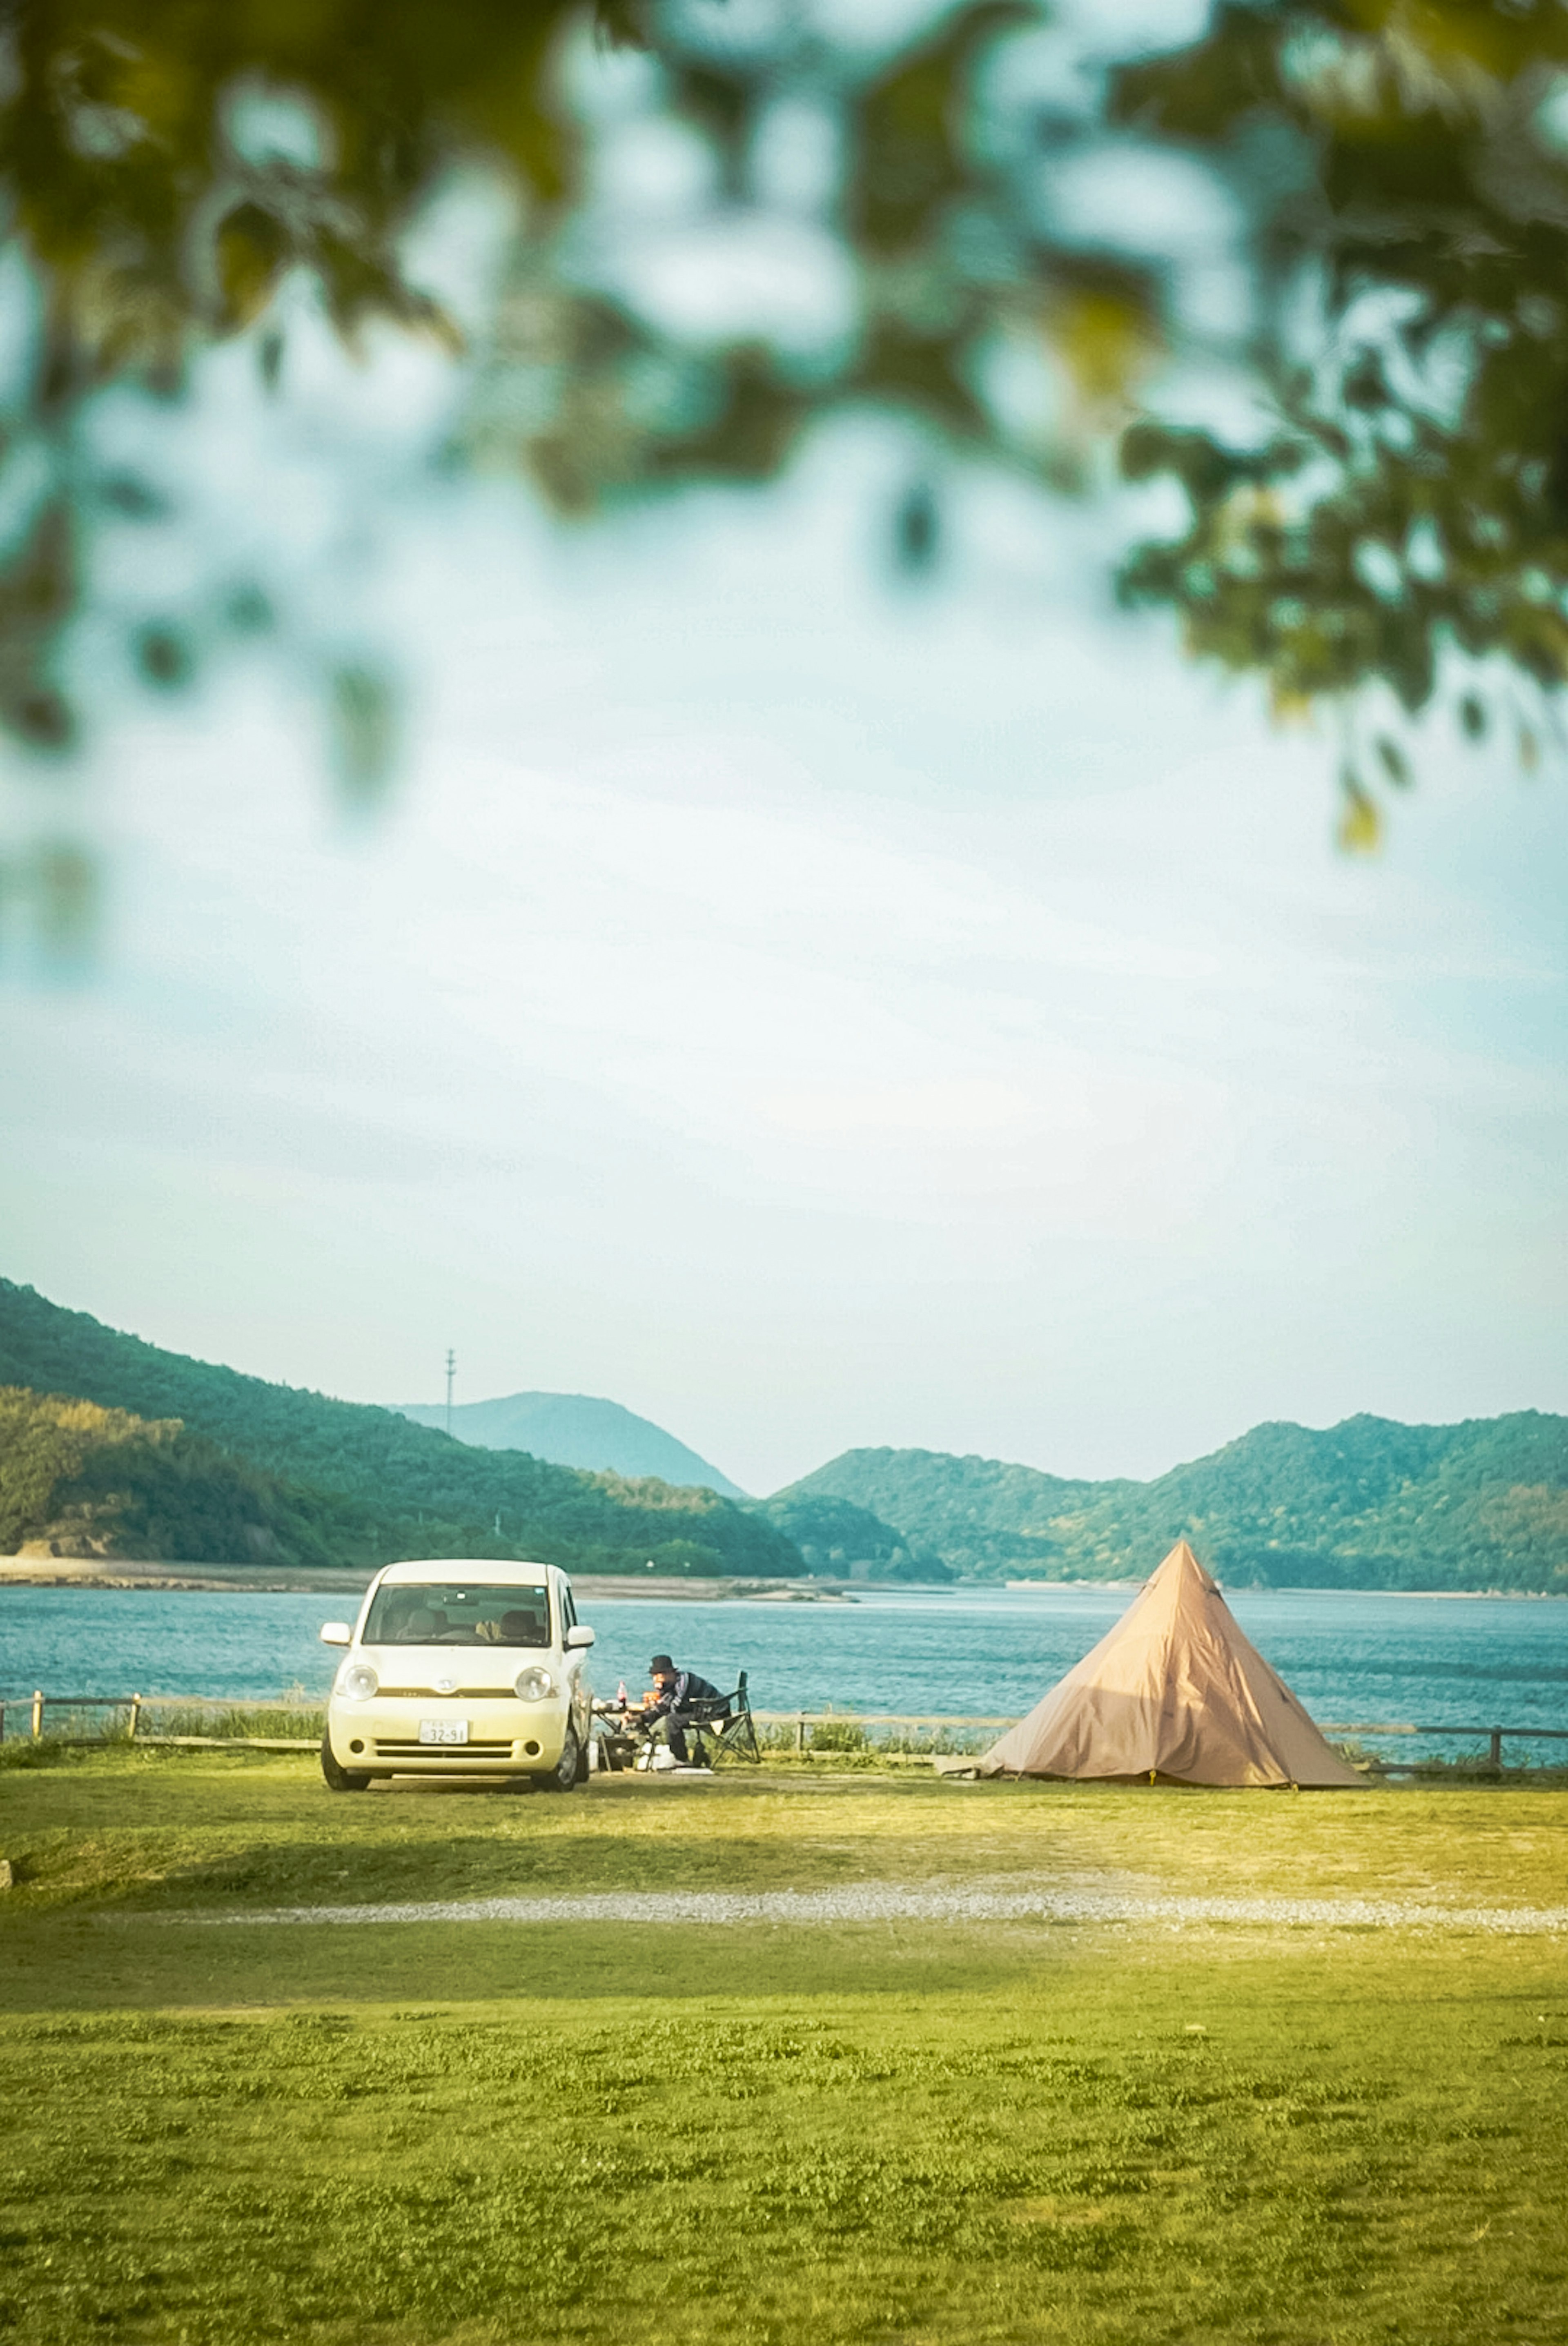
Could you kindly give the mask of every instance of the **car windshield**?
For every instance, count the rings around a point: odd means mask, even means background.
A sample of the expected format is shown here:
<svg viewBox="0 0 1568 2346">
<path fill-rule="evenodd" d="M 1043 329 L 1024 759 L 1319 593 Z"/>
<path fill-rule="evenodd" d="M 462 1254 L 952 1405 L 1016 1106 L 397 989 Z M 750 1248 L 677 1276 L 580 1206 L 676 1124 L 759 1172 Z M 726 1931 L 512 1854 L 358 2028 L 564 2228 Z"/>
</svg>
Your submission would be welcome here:
<svg viewBox="0 0 1568 2346">
<path fill-rule="evenodd" d="M 545 1586 L 444 1583 L 425 1585 L 395 1584 L 380 1588 L 372 1604 L 362 1643 L 382 1646 L 473 1646 L 502 1647 L 545 1647 L 550 1644 L 548 1595 Z"/>
</svg>

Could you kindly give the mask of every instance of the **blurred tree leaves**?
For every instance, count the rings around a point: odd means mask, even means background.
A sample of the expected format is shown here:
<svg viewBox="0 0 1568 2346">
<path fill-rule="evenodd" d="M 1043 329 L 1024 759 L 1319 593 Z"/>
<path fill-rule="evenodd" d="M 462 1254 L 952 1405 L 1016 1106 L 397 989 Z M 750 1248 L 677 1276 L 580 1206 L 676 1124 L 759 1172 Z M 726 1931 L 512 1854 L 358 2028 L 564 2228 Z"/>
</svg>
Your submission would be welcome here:
<svg viewBox="0 0 1568 2346">
<path fill-rule="evenodd" d="M 1256 420 L 1250 432 L 1179 429 L 1145 419 L 1123 438 L 1122 468 L 1132 480 L 1164 474 L 1181 484 L 1190 519 L 1182 536 L 1135 550 L 1121 574 L 1125 598 L 1174 609 L 1192 654 L 1267 679 L 1282 714 L 1336 703 L 1358 731 L 1446 703 L 1467 740 L 1502 732 L 1533 770 L 1568 664 L 1568 11 L 1541 0 L 1293 0 L 1289 6 L 1251 7 L 1226 0 L 1202 42 L 1180 57 L 1136 63 L 1113 77 L 1113 118 L 1196 152 L 1243 192 L 1257 313 L 1247 356 Z M 1343 776 L 1346 844 L 1376 843 L 1375 780 L 1406 786 L 1409 753 L 1384 730 L 1353 741 Z"/>
<path fill-rule="evenodd" d="M 396 739 L 395 694 L 388 677 L 372 666 L 349 661 L 335 667 L 330 680 L 336 762 L 345 792 L 361 804 L 373 803 L 387 782 Z"/>
<path fill-rule="evenodd" d="M 0 449 L 0 725 L 35 751 L 68 750 L 86 716 L 64 650 L 94 593 L 93 544 L 101 521 L 161 511 L 154 486 L 97 464 L 83 420 L 113 385 L 174 403 L 203 350 L 249 334 L 264 380 L 283 377 L 282 289 L 303 276 L 349 344 L 379 320 L 465 350 L 468 392 L 455 455 L 521 471 L 565 513 L 684 482 L 769 478 L 823 413 L 851 404 L 914 419 L 926 433 L 1053 489 L 1162 481 L 1179 490 L 1185 520 L 1134 549 L 1120 571 L 1125 599 L 1171 610 L 1191 655 L 1262 679 L 1282 721 L 1330 706 L 1345 750 L 1343 838 L 1358 848 L 1378 837 L 1378 792 L 1410 781 L 1410 724 L 1445 699 L 1466 739 L 1502 736 L 1538 764 L 1568 662 L 1568 12 L 1549 0 L 1222 0 L 1201 39 L 1181 52 L 1101 61 L 1048 107 L 1022 67 L 1047 19 L 1033 0 L 951 0 L 874 37 L 852 9 L 769 0 L 13 0 L 0 83 L 8 230 L 38 316 Z M 616 45 L 636 50 L 646 117 L 697 143 L 711 163 L 708 219 L 738 233 L 780 211 L 764 166 L 786 117 L 819 132 L 830 164 L 782 209 L 850 288 L 838 327 L 672 322 L 631 281 L 597 172 Z M 1247 290 L 1241 322 L 1221 334 L 1187 316 L 1156 204 L 1141 230 L 1066 227 L 1056 188 L 1077 155 L 1185 158 L 1225 194 Z M 448 301 L 410 270 L 410 231 L 458 167 L 507 189 L 517 224 L 496 296 L 465 346 Z M 373 797 L 394 757 L 397 695 L 377 663 L 322 656 L 330 735 L 346 795 Z M 178 688 L 196 671 L 199 642 L 270 624 L 269 595 L 230 580 L 202 630 L 173 617 L 140 619 L 131 653 L 148 684 Z M 921 485 L 890 517 L 890 552 L 911 571 L 937 560 L 944 537 L 933 493 Z M 992 391 L 997 352 L 1023 353 L 1041 379 L 1037 413 L 1023 420 Z"/>
<path fill-rule="evenodd" d="M 0 576 L 0 721 L 30 748 L 53 750 L 68 748 L 75 735 L 74 717 L 55 672 L 59 635 L 75 609 L 78 580 L 72 515 L 66 496 L 56 492 L 26 515 Z"/>
</svg>

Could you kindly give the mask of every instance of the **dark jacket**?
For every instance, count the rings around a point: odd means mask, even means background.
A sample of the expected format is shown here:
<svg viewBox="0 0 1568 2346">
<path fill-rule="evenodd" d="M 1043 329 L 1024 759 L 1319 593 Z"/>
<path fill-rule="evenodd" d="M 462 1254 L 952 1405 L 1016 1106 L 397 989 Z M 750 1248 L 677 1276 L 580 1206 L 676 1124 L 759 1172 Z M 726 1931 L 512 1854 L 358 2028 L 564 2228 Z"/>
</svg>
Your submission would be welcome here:
<svg viewBox="0 0 1568 2346">
<path fill-rule="evenodd" d="M 662 1717 L 673 1712 L 685 1712 L 693 1702 L 724 1699 L 720 1690 L 705 1678 L 691 1671 L 682 1670 L 677 1672 L 672 1684 L 668 1684 L 657 1703 L 648 1707 L 646 1717 Z"/>
</svg>

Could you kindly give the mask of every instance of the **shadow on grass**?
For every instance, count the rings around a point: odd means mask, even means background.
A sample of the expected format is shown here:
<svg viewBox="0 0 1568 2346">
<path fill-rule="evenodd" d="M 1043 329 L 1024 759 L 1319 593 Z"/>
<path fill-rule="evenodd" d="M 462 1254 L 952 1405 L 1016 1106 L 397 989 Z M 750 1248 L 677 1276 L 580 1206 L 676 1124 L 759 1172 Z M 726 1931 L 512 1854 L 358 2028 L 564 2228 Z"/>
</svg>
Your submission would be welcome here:
<svg viewBox="0 0 1568 2346">
<path fill-rule="evenodd" d="M 1084 1850 L 1043 1832 L 1021 1846 L 973 1849 L 957 1839 L 934 1847 L 894 1833 L 836 1843 L 753 1831 L 706 1837 L 684 1832 L 626 1835 L 566 1825 L 545 1836 L 502 1817 L 491 1831 L 473 1829 L 469 1803 L 443 1828 L 425 1810 L 395 1839 L 258 1838 L 211 1854 L 168 1852 L 158 1877 L 59 1880 L 58 1892 L 73 1909 L 150 1914 L 444 1902 L 498 1896 L 569 1895 L 585 1892 L 814 1891 L 864 1882 L 924 1885 L 957 1879 L 1056 1879 L 1064 1885 L 1130 1881 L 1125 1865 L 1085 1863 Z M 49 1853 L 33 1873 L 35 1883 L 49 1888 Z M 71 1859 L 62 1849 L 54 1868 L 59 1872 Z"/>
<path fill-rule="evenodd" d="M 1015 1924 L 933 1933 L 921 1925 L 845 1928 L 651 1929 L 602 1924 L 407 1923 L 390 1928 L 249 1924 L 241 1913 L 221 1927 L 177 1923 L 152 1913 L 127 1912 L 51 1928 L 44 1918 L 7 1933 L 7 1961 L 0 1974 L 0 2012 L 16 2014 L 68 2011 L 238 2009 L 351 2000 L 359 2004 L 701 1999 L 763 1995 L 801 2000 L 847 1994 L 880 1996 L 978 1992 L 1003 1997 L 1033 1980 L 1085 1962 L 1104 1937 L 1065 1926 Z"/>
</svg>

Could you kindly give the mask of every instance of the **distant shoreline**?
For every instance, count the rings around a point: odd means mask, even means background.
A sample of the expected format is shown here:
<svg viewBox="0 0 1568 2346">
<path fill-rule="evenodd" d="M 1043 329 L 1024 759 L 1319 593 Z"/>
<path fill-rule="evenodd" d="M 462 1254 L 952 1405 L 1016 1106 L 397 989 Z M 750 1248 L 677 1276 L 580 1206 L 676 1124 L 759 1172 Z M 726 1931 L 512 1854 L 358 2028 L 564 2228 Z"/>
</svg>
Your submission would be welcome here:
<svg viewBox="0 0 1568 2346">
<path fill-rule="evenodd" d="M 0 1556 L 0 1588 L 17 1586 L 167 1591 L 176 1593 L 249 1593 L 363 1594 L 380 1566 L 341 1570 L 237 1564 L 161 1563 L 153 1560 L 24 1556 Z M 751 1597 L 775 1602 L 843 1602 L 840 1584 L 748 1578 L 649 1577 L 635 1575 L 572 1575 L 574 1589 L 586 1601 L 624 1599 L 709 1601 Z"/>
<path fill-rule="evenodd" d="M 372 1571 L 322 1569 L 315 1571 L 278 1566 L 184 1563 L 106 1557 L 79 1558 L 21 1555 L 0 1557 L 0 1586 L 171 1590 L 188 1592 L 362 1592 L 373 1576 Z"/>
<path fill-rule="evenodd" d="M 1331 1584 L 1285 1584 L 1222 1581 L 1219 1585 L 1227 1595 L 1279 1595 L 1371 1597 L 1398 1596 L 1427 1600 L 1568 1601 L 1568 1591 L 1481 1589 L 1417 1589 Z M 1067 1588 L 1128 1592 L 1144 1586 L 1141 1580 L 1091 1581 L 1080 1579 L 1068 1581 L 1009 1581 L 1003 1585 L 1013 1593 L 1054 1592 Z M 969 1583 L 970 1586 L 997 1585 Z"/>
<path fill-rule="evenodd" d="M 362 1594 L 379 1567 L 341 1569 L 230 1564 L 164 1563 L 148 1560 L 16 1555 L 0 1557 L 0 1591 L 11 1586 L 211 1593 Z M 857 1601 L 863 1594 L 1052 1594 L 1073 1590 L 1126 1596 L 1143 1586 L 1142 1579 L 1047 1581 L 979 1581 L 922 1584 L 619 1575 L 572 1575 L 574 1588 L 585 1601 L 759 1601 L 832 1604 Z M 1360 1597 L 1400 1596 L 1437 1601 L 1568 1602 L 1568 1592 L 1487 1589 L 1412 1589 L 1319 1585 L 1222 1584 L 1232 1596 L 1253 1594 Z"/>
</svg>

